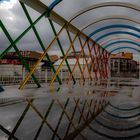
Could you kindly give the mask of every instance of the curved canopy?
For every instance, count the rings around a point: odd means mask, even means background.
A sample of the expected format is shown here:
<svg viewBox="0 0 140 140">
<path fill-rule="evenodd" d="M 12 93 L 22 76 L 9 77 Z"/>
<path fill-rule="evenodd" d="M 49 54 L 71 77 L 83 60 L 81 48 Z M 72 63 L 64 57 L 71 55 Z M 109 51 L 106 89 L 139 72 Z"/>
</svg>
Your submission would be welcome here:
<svg viewBox="0 0 140 140">
<path fill-rule="evenodd" d="M 139 47 L 139 43 L 134 41 L 135 40 L 139 40 L 140 26 L 140 22 L 138 17 L 134 18 L 133 14 L 128 14 L 125 12 L 123 12 L 119 15 L 118 16 L 119 10 L 117 12 L 117 16 L 116 13 L 112 9 L 117 7 L 119 9 L 123 11 L 130 11 L 135 14 L 136 12 L 139 17 L 140 15 L 140 5 L 134 2 L 126 2 L 128 1 L 120 2 L 103 2 L 105 3 L 95 2 L 87 1 L 87 3 L 89 2 L 90 4 L 91 5 L 86 4 L 80 7 L 82 8 L 76 8 L 75 11 L 70 13 L 74 13 L 66 17 L 72 23 L 78 27 L 82 31 L 83 31 L 91 37 L 101 45 L 102 45 L 100 40 L 104 40 L 102 39 L 105 38 L 109 37 L 110 39 L 117 35 L 117 37 L 121 39 L 125 36 L 126 40 L 124 41 L 117 40 L 117 38 L 115 42 L 108 42 L 108 45 L 102 47 L 106 48 L 110 47 L 112 45 L 124 43 L 128 43 L 126 44 L 131 47 L 137 48 Z M 64 8 L 68 2 L 64 1 L 62 1 L 56 6 L 55 11 L 57 8 L 57 11 L 65 17 L 65 13 L 62 14 L 60 9 L 59 9 L 63 4 Z M 80 27 L 82 25 L 80 21 L 83 21 L 82 19 L 87 19 L 85 18 L 90 17 L 91 14 L 95 16 L 96 18 L 91 21 L 92 20 L 84 20 L 84 26 Z M 98 14 L 100 11 L 102 15 L 103 16 L 96 17 L 96 10 Z M 84 1 L 80 0 L 79 0 L 78 1 L 73 8 L 73 9 L 78 6 L 76 4 L 77 4 Z M 108 13 L 106 9 L 112 10 L 112 12 Z M 127 38 L 132 38 L 132 40 L 130 39 L 127 40 Z M 98 35 L 96 34 L 100 32 L 102 32 Z M 73 2 L 72 0 L 69 4 Z M 119 22 L 123 24 L 118 24 Z M 102 12 L 102 11 L 106 11 L 107 12 Z M 92 36 L 95 35 L 95 37 Z M 115 24 L 110 24 L 113 23 Z"/>
<path fill-rule="evenodd" d="M 123 2 L 120 2 L 120 0 L 115 0 L 117 1 L 113 2 L 110 0 L 99 1 L 87 0 L 54 0 L 43 0 L 37 1 L 33 0 L 29 1 L 24 0 L 20 0 L 35 10 L 42 14 L 46 8 L 50 13 L 45 16 L 49 16 L 50 19 L 55 22 L 58 29 L 59 29 L 63 26 L 66 21 L 71 24 L 69 24 L 68 30 L 73 33 L 80 32 L 90 37 L 94 40 L 101 45 L 102 45 L 102 41 L 109 40 L 111 41 L 111 38 L 117 37 L 118 38 L 132 38 L 132 40 L 139 40 L 140 28 L 140 4 L 139 0 L 132 1 L 128 0 L 123 0 Z M 42 35 L 46 34 L 45 33 L 45 30 L 43 30 L 42 26 L 37 26 L 41 28 Z M 65 37 L 66 35 L 64 33 L 63 37 L 64 43 L 63 45 L 65 45 Z M 132 46 L 132 43 L 128 43 L 127 42 L 128 46 Z M 133 47 L 137 47 L 137 45 L 133 43 Z M 10 21 L 14 17 L 9 17 Z M 45 41 L 45 37 L 43 35 L 44 39 Z M 48 31 L 49 33 L 52 31 Z M 27 43 L 30 44 L 31 46 L 31 43 Z M 46 26 L 48 26 L 47 23 Z M 7 18 L 5 21 L 6 22 Z M 25 27 L 27 26 L 22 26 Z M 107 42 L 110 43 L 112 42 Z"/>
</svg>

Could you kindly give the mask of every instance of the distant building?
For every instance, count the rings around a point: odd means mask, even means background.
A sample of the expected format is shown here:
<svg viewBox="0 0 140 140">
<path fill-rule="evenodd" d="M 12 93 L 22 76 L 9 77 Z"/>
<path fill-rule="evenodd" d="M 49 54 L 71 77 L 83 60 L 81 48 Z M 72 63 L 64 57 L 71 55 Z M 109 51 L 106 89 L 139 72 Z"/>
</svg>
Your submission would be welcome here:
<svg viewBox="0 0 140 140">
<path fill-rule="evenodd" d="M 28 71 L 22 63 L 19 58 L 16 52 L 10 52 L 5 55 L 3 59 L 0 60 L 0 82 L 2 82 L 17 81 L 17 83 L 23 79 L 28 72 Z M 35 64 L 42 54 L 43 53 L 41 53 L 34 51 L 20 51 L 20 52 L 22 56 L 26 61 L 30 68 Z M 50 61 L 48 61 L 45 57 L 42 61 L 41 65 L 39 65 L 37 70 L 34 72 L 35 76 L 39 79 L 43 79 L 43 82 L 45 82 L 45 80 L 47 77 L 47 70 L 50 69 Z M 57 55 L 53 55 L 49 56 L 52 63 L 56 62 L 59 59 Z M 32 82 L 33 82 L 32 78 L 31 81 Z"/>
<path fill-rule="evenodd" d="M 77 59 L 79 55 L 80 52 L 76 52 L 76 56 L 75 53 L 72 52 L 67 58 L 67 61 L 72 71 L 77 61 Z M 62 80 L 66 80 L 68 79 L 70 75 L 67 64 L 65 63 L 67 62 L 64 62 L 59 73 L 59 77 L 60 76 Z M 79 79 L 81 76 L 81 74 L 78 64 L 77 64 L 74 71 L 73 76 L 77 79 Z M 79 59 L 79 61 L 78 61 L 81 67 L 81 68 L 83 72 L 84 67 L 86 66 L 86 62 L 84 57 L 82 55 Z M 55 66 L 56 70 L 61 63 L 63 59 L 63 58 L 62 56 L 59 60 L 54 63 L 54 68 Z M 87 62 L 90 69 L 91 66 L 91 59 L 89 59 L 89 56 L 86 56 Z M 89 78 L 89 76 L 87 68 L 86 68 L 84 72 L 84 76 L 85 78 Z"/>
<path fill-rule="evenodd" d="M 30 66 L 34 65 L 38 59 L 39 59 L 42 54 L 42 53 L 34 51 L 20 51 L 20 53 L 25 60 L 27 60 L 27 62 L 29 65 Z M 5 63 L 10 64 L 19 65 L 21 64 L 22 66 L 22 63 L 19 58 L 16 52 L 10 52 L 6 54 L 2 60 L 0 60 L 0 64 Z M 49 56 L 51 61 L 54 63 L 55 61 L 59 59 L 57 55 L 52 55 L 50 56 Z M 49 64 L 49 62 L 46 57 L 41 61 L 46 63 L 48 62 Z"/>
<path fill-rule="evenodd" d="M 113 76 L 129 77 L 138 77 L 139 70 L 139 66 L 138 61 L 137 63 L 134 59 L 133 61 L 133 53 L 128 53 L 120 52 L 122 53 L 112 54 L 111 57 L 111 76 L 115 77 Z"/>
</svg>

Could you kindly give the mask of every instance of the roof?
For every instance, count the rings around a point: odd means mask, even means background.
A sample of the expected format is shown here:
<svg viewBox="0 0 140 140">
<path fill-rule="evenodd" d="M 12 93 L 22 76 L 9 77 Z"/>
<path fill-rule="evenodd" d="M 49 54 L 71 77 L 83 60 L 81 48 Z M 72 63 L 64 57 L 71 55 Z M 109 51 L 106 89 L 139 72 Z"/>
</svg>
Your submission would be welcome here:
<svg viewBox="0 0 140 140">
<path fill-rule="evenodd" d="M 58 60 L 60 58 L 56 55 L 50 55 L 50 58 L 52 62 L 54 62 Z"/>
<path fill-rule="evenodd" d="M 77 60 L 76 58 L 67 58 L 67 60 L 70 66 L 71 65 L 75 65 L 75 64 Z M 80 58 L 79 61 L 80 64 L 83 65 L 81 64 L 86 64 L 86 62 L 84 58 Z M 56 62 L 53 64 L 57 66 L 57 65 L 61 65 L 59 64 L 61 63 L 63 59 L 61 58 Z M 89 59 L 88 62 L 88 64 L 92 61 Z M 63 64 L 64 65 L 66 65 L 65 61 Z"/>
<path fill-rule="evenodd" d="M 27 51 L 29 50 L 25 51 L 20 51 L 21 55 L 25 58 L 34 59 L 38 60 L 42 54 L 41 52 L 31 51 Z M 13 59 L 11 58 L 17 59 L 18 56 L 16 52 L 8 52 L 6 56 L 4 57 L 8 59 L 8 58 Z M 51 55 L 49 56 L 51 61 L 54 62 L 58 60 L 60 58 L 56 55 Z M 46 57 L 43 59 L 47 61 Z"/>
<path fill-rule="evenodd" d="M 112 54 L 111 53 L 111 58 L 116 59 L 131 59 L 132 61 L 133 57 L 133 53 L 128 53 L 120 52 L 122 53 Z"/>
</svg>

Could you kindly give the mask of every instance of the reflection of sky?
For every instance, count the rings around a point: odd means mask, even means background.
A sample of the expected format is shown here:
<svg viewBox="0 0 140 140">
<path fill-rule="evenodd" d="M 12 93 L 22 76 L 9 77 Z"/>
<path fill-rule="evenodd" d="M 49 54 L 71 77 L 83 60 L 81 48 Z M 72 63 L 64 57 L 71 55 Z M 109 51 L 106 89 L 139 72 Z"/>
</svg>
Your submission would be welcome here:
<svg viewBox="0 0 140 140">
<path fill-rule="evenodd" d="M 19 0 L 0 0 L 0 17 L 2 20 L 8 31 L 14 40 L 30 25 L 18 1 Z M 73 21 L 72 23 L 79 28 L 80 28 L 86 25 L 90 22 L 95 20 L 95 19 L 107 16 L 116 15 L 129 16 L 127 17 L 133 18 L 140 19 L 140 13 L 137 12 L 133 10 L 128 9 L 128 8 L 113 7 L 109 7 L 107 8 L 101 8 L 94 10 L 92 10 L 86 13 Z M 106 2 L 122 2 L 122 0 L 85 0 L 69 0 L 64 0 L 53 9 L 59 14 L 68 20 L 72 16 L 78 11 L 95 4 Z M 54 36 L 54 35 L 47 19 L 44 18 L 35 26 L 37 29 L 43 42 L 45 47 L 48 45 Z M 16 44 L 20 48 L 18 49 L 27 50 L 36 50 L 41 51 L 40 48 L 39 44 L 32 30 L 31 31 L 27 33 L 23 39 Z M 129 22 L 125 20 L 109 20 L 107 21 L 98 23 L 94 25 L 83 31 L 87 34 L 89 34 L 96 29 L 102 26 L 119 23 L 133 25 L 131 26 L 136 26 L 140 29 L 140 25 Z M 3 33 L 4 32 L 0 32 L 0 45 L 0 51 L 5 49 L 6 48 L 7 48 L 10 43 L 9 42 Z M 66 38 L 68 34 L 64 33 L 61 35 L 60 39 L 66 51 L 69 46 L 69 42 Z M 33 21 L 38 18 L 40 14 L 32 9 L 28 7 L 27 8 L 31 16 Z M 123 2 L 126 2 L 140 6 L 140 4 L 139 0 L 123 0 Z M 114 31 L 117 29 L 110 29 L 97 34 L 92 38 L 94 39 L 101 35 L 102 33 L 105 34 L 110 31 Z M 55 0 L 41 0 L 41 1 L 49 6 Z M 56 42 L 55 44 L 51 50 L 51 51 L 55 52 L 59 51 L 57 44 Z M 57 32 L 58 31 L 60 30 L 60 26 L 56 24 L 55 24 Z M 134 32 L 134 31 L 127 29 L 122 29 L 120 28 L 116 30 L 123 30 L 127 31 Z M 119 38 L 123 37 L 124 39 L 124 35 L 117 35 L 115 36 Z M 105 38 L 105 39 L 101 41 L 104 41 L 109 38 Z M 126 38 L 128 36 L 126 35 L 125 35 Z M 75 37 L 72 35 L 71 33 L 72 37 Z M 78 43 L 74 44 L 77 45 Z"/>
</svg>

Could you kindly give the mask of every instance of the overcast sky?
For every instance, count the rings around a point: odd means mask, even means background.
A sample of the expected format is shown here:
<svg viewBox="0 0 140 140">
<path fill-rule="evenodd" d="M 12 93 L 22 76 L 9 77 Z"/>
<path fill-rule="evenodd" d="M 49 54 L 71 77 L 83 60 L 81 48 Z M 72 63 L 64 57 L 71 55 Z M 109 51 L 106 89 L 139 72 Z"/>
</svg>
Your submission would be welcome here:
<svg viewBox="0 0 140 140">
<path fill-rule="evenodd" d="M 29 23 L 18 1 L 19 0 L 0 0 L 0 17 L 2 21 L 6 27 L 8 31 L 14 40 L 29 26 Z M 113 7 L 110 7 L 106 8 L 101 8 L 88 12 L 85 14 L 81 16 L 72 22 L 76 27 L 81 28 L 88 23 L 98 18 L 107 16 L 112 15 L 119 15 L 131 17 L 138 19 L 140 19 L 140 13 L 130 9 L 126 8 Z M 54 10 L 59 14 L 68 20 L 77 12 L 85 8 L 98 3 L 109 2 L 122 2 L 122 0 L 63 0 L 60 4 L 56 6 Z M 32 30 L 26 34 L 26 36 L 21 39 L 17 44 L 18 48 L 21 50 L 34 50 L 41 51 L 37 40 Z M 39 33 L 46 48 L 50 42 L 53 38 L 54 36 L 49 24 L 48 20 L 44 17 L 36 26 L 37 30 Z M 122 23 L 125 24 L 130 24 L 137 27 L 138 28 L 140 28 L 138 24 L 134 24 L 134 23 L 122 20 L 109 20 L 109 21 L 98 23 L 84 31 L 87 34 L 89 34 L 96 29 L 102 26 L 104 26 L 110 24 Z M 1 29 L 0 34 L 0 51 L 2 51 L 9 46 L 9 42 L 4 34 Z M 63 47 L 64 47 L 66 51 L 68 47 L 68 40 L 65 33 L 63 33 L 60 38 L 62 42 Z M 33 21 L 40 15 L 39 13 L 28 7 L 27 8 L 31 16 Z M 140 6 L 140 0 L 123 0 L 123 2 L 126 2 L 138 5 Z M 104 34 L 111 31 L 117 31 L 115 30 L 117 29 L 110 29 L 112 30 L 107 30 L 96 35 L 92 37 L 94 39 L 98 38 L 101 34 Z M 43 2 L 48 6 L 55 0 L 40 0 Z M 50 51 L 55 51 L 55 52 L 59 51 L 57 44 L 55 43 L 53 47 Z M 126 38 L 129 36 L 125 35 L 117 35 L 114 37 L 124 38 L 122 37 Z M 60 28 L 56 23 L 55 25 L 57 32 Z M 134 31 L 126 29 L 120 29 L 122 28 L 118 29 L 116 30 L 128 30 L 126 31 L 134 32 Z M 100 43 L 101 45 L 104 40 L 102 40 L 98 42 Z M 140 42 L 137 38 L 133 37 L 139 42 Z M 126 46 L 129 44 L 123 44 L 122 45 Z M 110 38 L 105 38 L 105 40 L 106 40 Z M 75 45 L 79 43 L 77 42 Z"/>
</svg>

